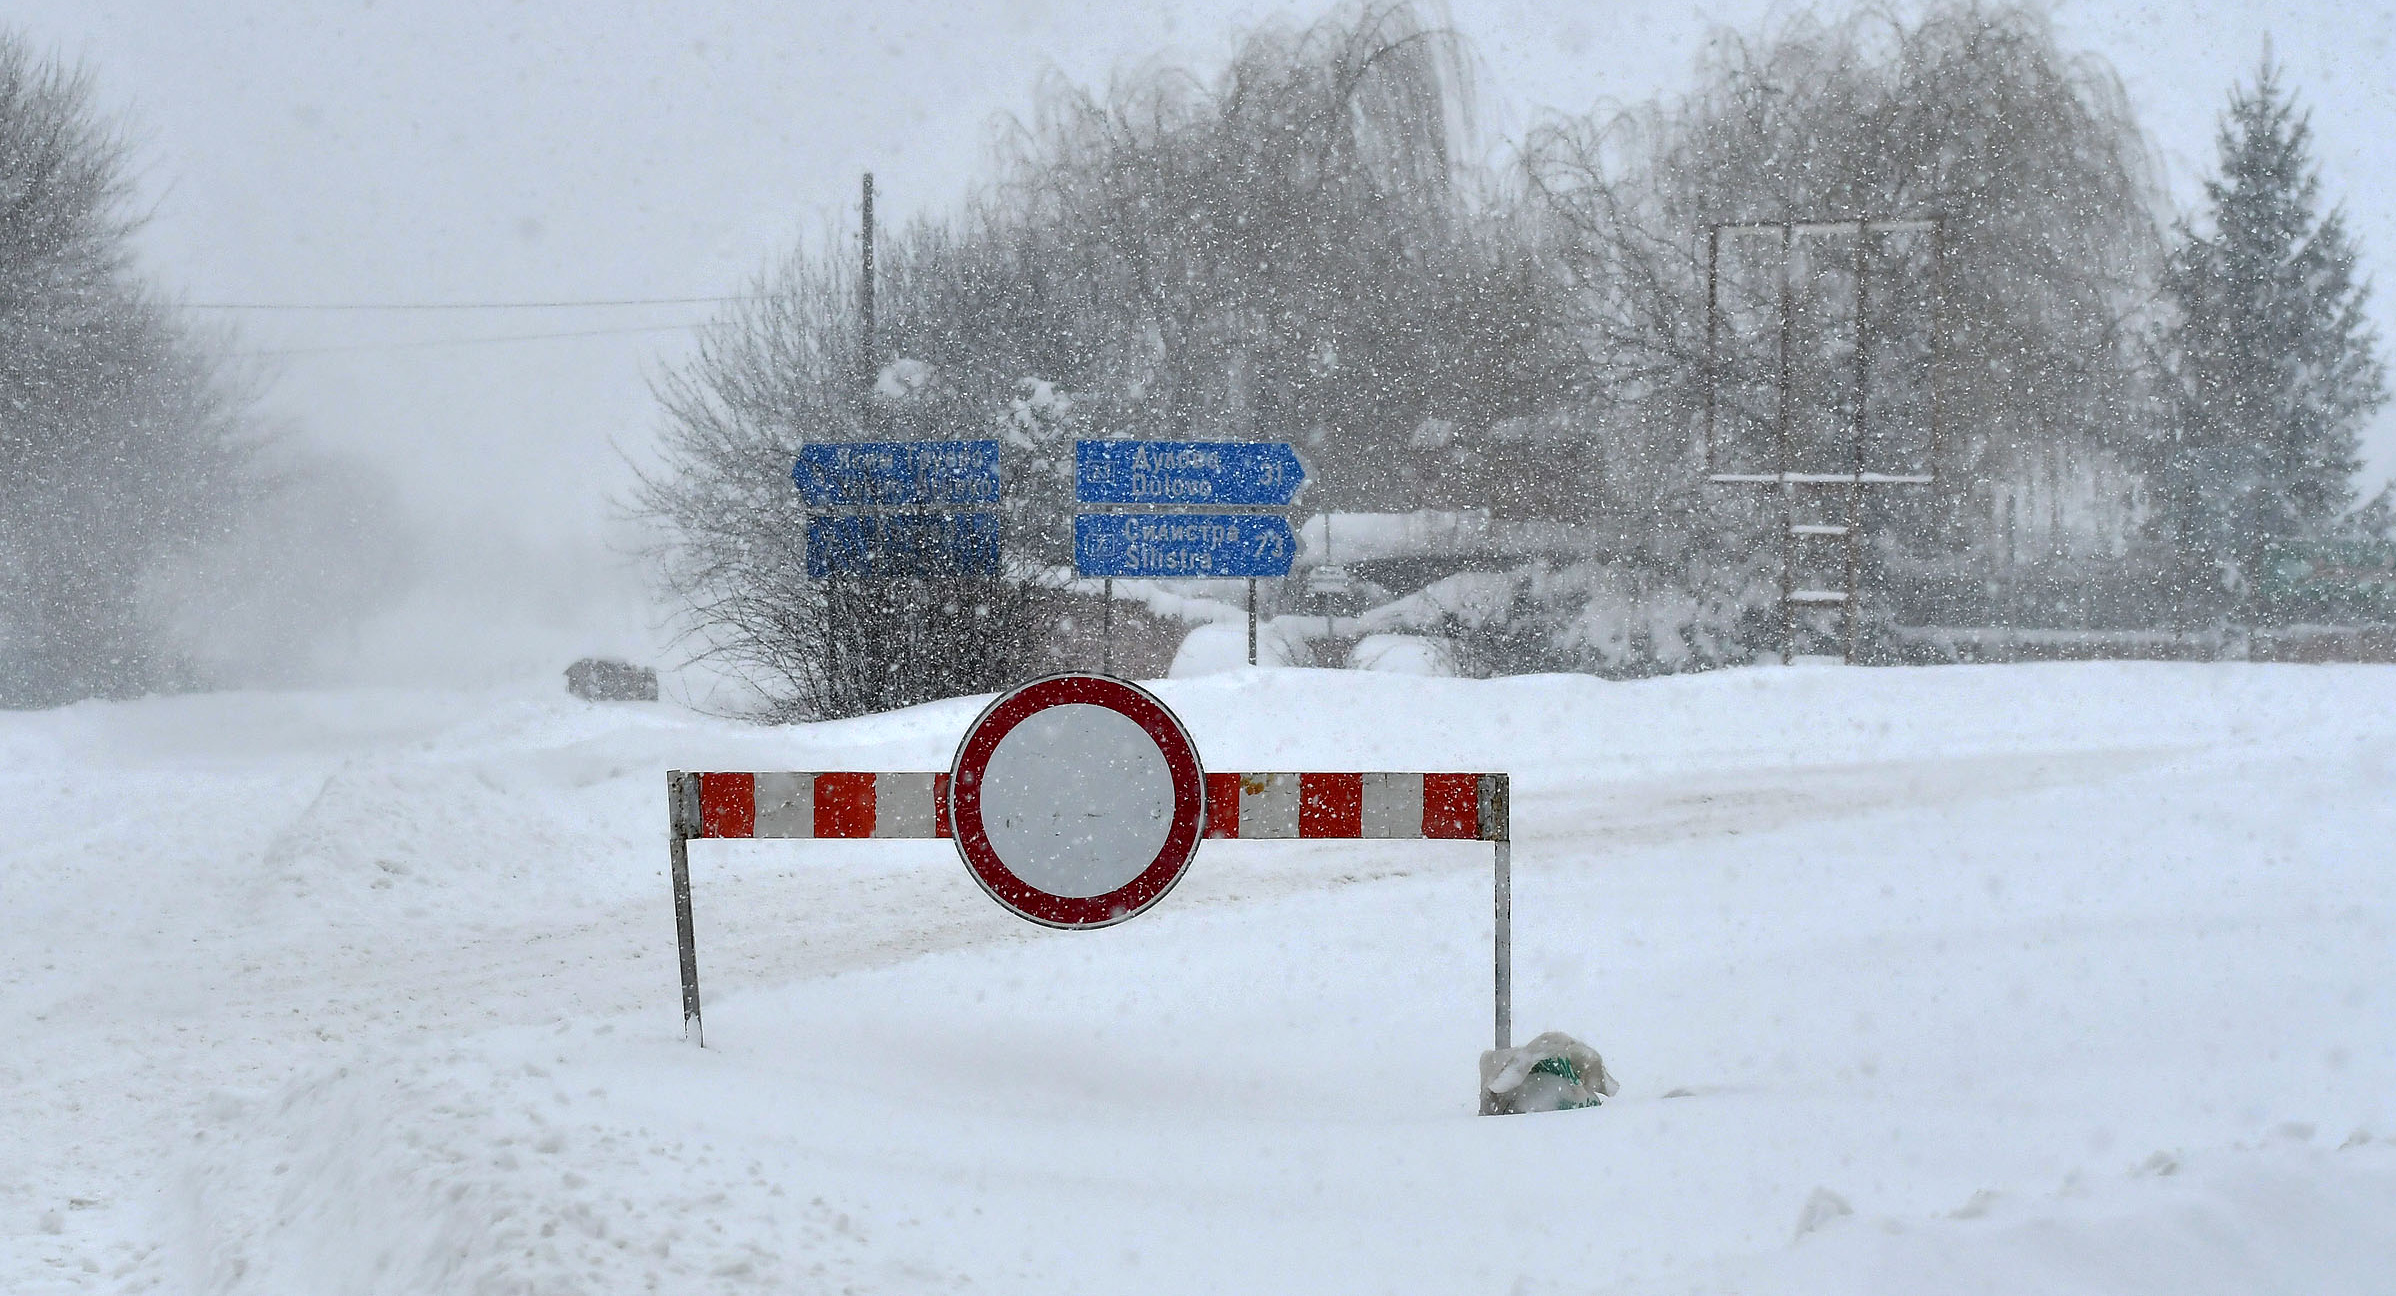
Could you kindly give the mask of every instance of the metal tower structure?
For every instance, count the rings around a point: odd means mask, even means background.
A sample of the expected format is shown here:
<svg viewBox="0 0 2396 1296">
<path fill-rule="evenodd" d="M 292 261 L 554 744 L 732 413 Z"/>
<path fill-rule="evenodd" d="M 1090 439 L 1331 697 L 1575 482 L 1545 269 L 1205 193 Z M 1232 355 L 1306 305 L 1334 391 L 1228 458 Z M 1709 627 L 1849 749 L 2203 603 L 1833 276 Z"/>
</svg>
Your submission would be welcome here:
<svg viewBox="0 0 2396 1296">
<path fill-rule="evenodd" d="M 1866 487 L 1933 484 L 1939 458 L 1944 246 L 1942 220 L 1932 218 L 1716 224 L 1708 228 L 1705 441 L 1709 483 L 1777 487 L 1780 503 L 1781 580 L 1779 609 L 1783 662 L 1797 656 L 1801 617 L 1807 608 L 1834 607 L 1841 611 L 1842 659 L 1855 661 L 1860 621 L 1864 491 Z M 1929 235 L 1928 444 L 1924 472 L 1878 471 L 1869 461 L 1868 415 L 1875 338 L 1872 330 L 1869 255 L 1876 237 L 1901 234 Z M 1773 472 L 1725 471 L 1719 449 L 1718 409 L 1723 372 L 1720 350 L 1722 249 L 1725 237 L 1778 234 L 1779 246 L 1771 433 Z M 1845 435 L 1836 447 L 1800 446 L 1794 423 L 1792 340 L 1795 328 L 1795 267 L 1801 239 L 1842 236 L 1852 237 L 1853 340 L 1851 402 Z M 1843 548 L 1844 579 L 1837 588 L 1800 581 L 1807 555 L 1829 541 Z"/>
</svg>

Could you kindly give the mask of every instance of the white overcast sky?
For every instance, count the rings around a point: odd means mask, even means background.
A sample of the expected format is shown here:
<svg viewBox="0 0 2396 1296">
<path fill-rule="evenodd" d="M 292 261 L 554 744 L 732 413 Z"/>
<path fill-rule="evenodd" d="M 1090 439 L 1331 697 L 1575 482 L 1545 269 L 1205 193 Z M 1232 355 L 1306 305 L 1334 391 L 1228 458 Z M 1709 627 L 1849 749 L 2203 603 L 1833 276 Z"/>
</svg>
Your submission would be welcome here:
<svg viewBox="0 0 2396 1296">
<path fill-rule="evenodd" d="M 1230 0 L 982 0 L 874 6 L 734 0 L 673 4 L 544 0 L 210 0 L 206 3 L 14 0 L 5 18 L 40 48 L 91 67 L 103 102 L 138 142 L 148 268 L 189 302 L 420 302 L 706 296 L 736 292 L 777 253 L 851 222 L 859 172 L 872 168 L 888 215 L 944 207 L 980 176 L 994 119 L 1026 107 L 1034 78 L 1050 67 L 1084 82 L 1161 53 L 1214 68 L 1243 24 L 1316 10 Z M 423 671 L 516 668 L 595 647 L 654 652 L 642 625 L 650 615 L 610 547 L 609 498 L 626 480 L 616 446 L 642 452 L 656 431 L 648 379 L 682 354 L 704 307 L 438 314 L 252 312 L 238 319 L 247 346 L 284 352 L 270 407 L 313 443 L 361 456 L 386 470 L 433 545 L 415 607 L 449 642 L 407 656 Z M 2064 4 L 2055 10 L 2065 40 L 2118 68 L 2183 205 L 2192 204 L 2229 85 L 2251 74 L 2268 35 L 2313 116 L 2328 193 L 2348 208 L 2371 270 L 2396 264 L 2396 142 L 2388 128 L 2396 13 L 2386 6 L 2206 1 L 2149 5 Z M 1724 23 L 1748 30 L 1776 7 L 1455 0 L 1448 12 L 1478 57 L 1486 127 L 1502 140 L 1546 108 L 1577 109 L 1679 89 L 1707 34 Z M 2396 416 L 2374 429 L 2370 483 L 2396 472 Z M 660 331 L 452 346 L 441 339 L 635 328 Z M 2383 275 L 2373 314 L 2396 336 L 2396 276 Z"/>
</svg>

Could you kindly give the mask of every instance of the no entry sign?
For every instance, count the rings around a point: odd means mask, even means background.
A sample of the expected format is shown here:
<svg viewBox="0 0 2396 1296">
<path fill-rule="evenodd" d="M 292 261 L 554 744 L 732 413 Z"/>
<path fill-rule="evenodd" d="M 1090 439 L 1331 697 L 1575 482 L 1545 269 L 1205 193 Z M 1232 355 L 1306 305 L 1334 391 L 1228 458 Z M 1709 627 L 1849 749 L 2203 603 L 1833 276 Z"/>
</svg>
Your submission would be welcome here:
<svg viewBox="0 0 2396 1296">
<path fill-rule="evenodd" d="M 1150 694 L 1122 680 L 1093 674 L 1066 674 L 1042 679 L 999 697 L 972 724 L 959 747 L 948 783 L 951 835 L 972 876 L 995 901 L 1028 920 L 1058 928 L 1101 928 L 1136 915 L 1163 897 L 1187 870 L 1205 828 L 1206 780 L 1194 745 L 1176 718 Z"/>
</svg>

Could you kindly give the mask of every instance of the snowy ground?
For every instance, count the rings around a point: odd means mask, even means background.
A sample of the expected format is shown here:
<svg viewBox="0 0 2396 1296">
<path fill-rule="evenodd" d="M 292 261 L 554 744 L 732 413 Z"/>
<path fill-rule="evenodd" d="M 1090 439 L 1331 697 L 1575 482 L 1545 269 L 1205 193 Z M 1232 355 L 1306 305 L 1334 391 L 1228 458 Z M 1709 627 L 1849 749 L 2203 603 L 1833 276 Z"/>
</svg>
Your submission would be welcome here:
<svg viewBox="0 0 2396 1296">
<path fill-rule="evenodd" d="M 1501 768 L 1516 776 L 1518 1035 L 1560 1027 L 1599 1045 L 1625 1089 L 1606 1109 L 1494 1121 L 1471 1114 L 1489 1013 L 1487 848 L 1455 843 L 1208 843 L 1188 881 L 1151 915 L 1102 933 L 1048 933 L 1002 916 L 940 843 L 706 843 L 693 847 L 710 1049 L 680 1044 L 662 838 L 664 768 L 938 768 L 974 701 L 841 724 L 762 731 L 662 707 L 586 707 L 545 692 L 220 695 L 0 716 L 0 1031 L 0 1292 L 769 1292 L 2386 1292 L 2396 1242 L 2396 668 L 2118 665 L 1897 670 L 1765 669 L 1626 685 L 1556 677 L 1473 683 L 1299 670 L 1161 684 L 1216 768 Z"/>
</svg>

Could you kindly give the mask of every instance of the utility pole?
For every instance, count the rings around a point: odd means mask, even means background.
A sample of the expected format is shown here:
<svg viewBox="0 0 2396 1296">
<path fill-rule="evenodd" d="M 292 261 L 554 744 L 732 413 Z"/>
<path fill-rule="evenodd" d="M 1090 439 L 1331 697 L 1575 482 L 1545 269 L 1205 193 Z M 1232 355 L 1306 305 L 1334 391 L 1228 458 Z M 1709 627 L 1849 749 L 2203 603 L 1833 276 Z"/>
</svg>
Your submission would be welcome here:
<svg viewBox="0 0 2396 1296">
<path fill-rule="evenodd" d="M 859 291 L 860 337 L 858 360 L 861 394 L 870 397 L 877 375 L 874 359 L 875 337 L 875 264 L 874 185 L 872 173 L 865 172 L 862 179 L 861 260 L 861 275 Z"/>
<path fill-rule="evenodd" d="M 857 393 L 860 434 L 870 439 L 878 429 L 873 390 L 877 374 L 875 362 L 875 320 L 873 176 L 868 170 L 862 177 L 861 240 L 861 273 L 858 290 L 859 324 L 856 364 Z M 873 611 L 886 614 L 894 600 L 888 588 L 867 588 L 876 584 L 870 580 L 852 580 L 836 576 L 831 584 L 832 608 L 844 613 L 850 633 L 858 633 L 874 623 L 864 617 L 869 602 Z M 856 679 L 856 670 L 853 665 L 845 678 Z M 836 631 L 831 637 L 836 644 L 843 636 Z"/>
</svg>

